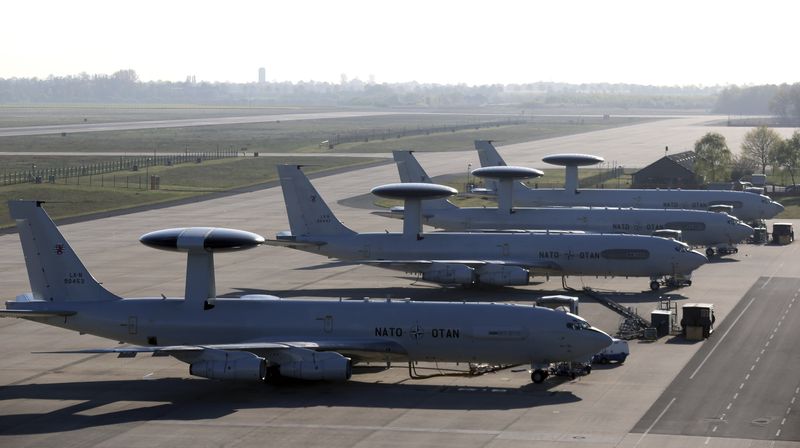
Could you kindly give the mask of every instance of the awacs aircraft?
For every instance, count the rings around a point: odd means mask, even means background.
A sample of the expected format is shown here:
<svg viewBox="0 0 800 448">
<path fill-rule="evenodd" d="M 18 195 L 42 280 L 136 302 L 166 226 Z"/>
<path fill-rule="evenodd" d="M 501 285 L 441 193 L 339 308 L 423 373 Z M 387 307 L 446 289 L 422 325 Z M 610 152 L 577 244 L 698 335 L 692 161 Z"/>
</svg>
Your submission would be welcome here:
<svg viewBox="0 0 800 448">
<path fill-rule="evenodd" d="M 683 241 L 691 245 L 708 247 L 706 253 L 709 257 L 714 255 L 716 247 L 722 252 L 735 251 L 734 245 L 753 235 L 753 229 L 738 219 L 725 213 L 696 210 L 670 209 L 658 209 L 567 207 L 513 207 L 512 183 L 521 178 L 541 176 L 541 171 L 519 167 L 499 166 L 480 168 L 471 172 L 477 176 L 497 179 L 498 208 L 474 207 L 459 208 L 444 198 L 429 200 L 422 203 L 422 223 L 449 231 L 532 229 L 541 230 L 573 230 L 600 233 L 620 233 L 649 235 L 658 230 L 665 229 L 681 230 Z M 412 151 L 393 151 L 401 181 L 405 183 L 417 182 L 432 183 L 430 178 L 414 156 Z M 373 212 L 376 214 L 403 219 L 403 207 L 396 207 L 387 212 Z"/>
<path fill-rule="evenodd" d="M 121 298 L 106 290 L 92 277 L 40 204 L 33 201 L 11 201 L 8 206 L 19 231 L 32 292 L 19 296 L 0 311 L 1 317 L 16 317 L 137 345 L 121 348 L 78 350 L 58 353 L 117 353 L 121 358 L 143 353 L 172 356 L 189 364 L 190 375 L 214 379 L 260 380 L 280 376 L 310 380 L 347 380 L 350 376 L 353 361 L 431 361 L 504 364 L 532 363 L 532 380 L 539 383 L 548 375 L 541 367 L 555 361 L 585 361 L 611 343 L 611 338 L 576 315 L 539 307 L 507 304 L 380 301 L 285 300 L 263 295 L 229 299 L 215 298 L 213 253 L 255 247 L 265 240 L 257 234 L 230 229 L 192 227 L 155 231 L 141 237 L 141 242 L 154 248 L 188 252 L 185 298 Z"/>
<path fill-rule="evenodd" d="M 532 189 L 520 182 L 515 183 L 515 204 L 521 206 L 600 206 L 708 210 L 714 206 L 725 205 L 732 207 L 731 214 L 747 222 L 772 218 L 784 210 L 783 206 L 764 195 L 748 192 L 721 190 L 640 189 L 578 189 L 578 181 L 577 170 L 578 166 L 595 164 L 604 161 L 601 157 L 582 154 L 559 154 L 544 157 L 545 162 L 566 167 L 565 189 Z M 491 141 L 477 140 L 474 145 L 478 151 L 481 167 L 496 166 L 505 166 L 505 162 L 494 147 Z"/>
<path fill-rule="evenodd" d="M 537 232 L 460 233 L 444 232 L 422 233 L 419 210 L 421 199 L 444 197 L 455 193 L 454 189 L 440 185 L 420 183 L 386 185 L 372 190 L 377 195 L 405 199 L 406 216 L 403 222 L 403 233 L 357 233 L 343 225 L 334 215 L 298 165 L 280 165 L 278 169 L 288 215 L 291 231 L 279 233 L 276 240 L 268 240 L 266 244 L 283 246 L 346 260 L 419 274 L 424 280 L 444 284 L 474 285 L 478 283 L 500 286 L 527 285 L 532 274 L 651 277 L 651 289 L 659 277 L 690 273 L 707 261 L 705 256 L 692 250 L 684 243 L 664 238 L 634 235 L 580 234 Z"/>
</svg>

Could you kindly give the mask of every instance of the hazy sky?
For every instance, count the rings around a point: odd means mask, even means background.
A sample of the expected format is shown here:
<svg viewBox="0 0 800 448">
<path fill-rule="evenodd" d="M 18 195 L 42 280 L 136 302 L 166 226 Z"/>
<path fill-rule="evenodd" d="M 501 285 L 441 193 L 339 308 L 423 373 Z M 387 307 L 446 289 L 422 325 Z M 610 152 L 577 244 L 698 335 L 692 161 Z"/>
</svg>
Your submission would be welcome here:
<svg viewBox="0 0 800 448">
<path fill-rule="evenodd" d="M 0 28 L 0 78 L 106 73 L 132 67 L 143 80 L 184 81 L 187 75 L 195 75 L 198 81 L 256 82 L 258 67 L 266 67 L 268 80 L 285 81 L 312 80 L 338 82 L 342 73 L 365 80 L 374 75 L 377 82 L 417 81 L 456 84 L 516 83 L 542 81 L 580 82 L 617 82 L 663 85 L 689 85 L 789 83 L 800 82 L 798 19 L 800 15 L 800 1 L 637 0 L 469 1 L 408 0 L 400 1 L 266 1 L 160 1 L 5 0 L 0 8 L 4 19 Z"/>
</svg>

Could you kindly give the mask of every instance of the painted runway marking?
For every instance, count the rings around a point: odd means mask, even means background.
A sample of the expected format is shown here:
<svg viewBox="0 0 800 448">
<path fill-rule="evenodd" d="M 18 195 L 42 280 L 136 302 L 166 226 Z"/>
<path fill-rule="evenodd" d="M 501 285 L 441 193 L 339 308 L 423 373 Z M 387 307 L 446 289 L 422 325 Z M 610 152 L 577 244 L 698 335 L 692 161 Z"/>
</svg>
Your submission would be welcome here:
<svg viewBox="0 0 800 448">
<path fill-rule="evenodd" d="M 674 396 L 667 405 L 643 434 L 634 446 L 634 448 L 638 447 L 641 442 L 653 428 L 668 410 L 671 406 L 676 400 Z"/>
<path fill-rule="evenodd" d="M 753 297 L 750 301 L 740 313 L 733 322 L 720 339 L 716 343 L 705 357 L 700 364 L 690 376 L 689 379 L 693 379 L 721 343 L 752 304 L 757 297 Z"/>
</svg>

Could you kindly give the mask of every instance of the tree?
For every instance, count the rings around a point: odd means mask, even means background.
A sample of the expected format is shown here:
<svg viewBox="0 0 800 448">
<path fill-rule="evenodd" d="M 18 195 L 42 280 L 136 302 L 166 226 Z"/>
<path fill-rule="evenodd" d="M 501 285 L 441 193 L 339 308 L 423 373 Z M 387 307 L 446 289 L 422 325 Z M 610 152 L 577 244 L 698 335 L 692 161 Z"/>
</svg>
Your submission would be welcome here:
<svg viewBox="0 0 800 448">
<path fill-rule="evenodd" d="M 724 136 L 718 133 L 710 132 L 705 135 L 695 142 L 694 149 L 696 156 L 694 167 L 696 173 L 703 176 L 710 182 L 714 182 L 720 179 L 726 179 L 725 175 L 731 165 L 732 159 L 732 154 L 728 147 Z"/>
<path fill-rule="evenodd" d="M 774 148 L 782 141 L 781 136 L 775 131 L 765 126 L 761 126 L 746 133 L 741 147 L 743 154 L 757 162 L 761 169 L 763 175 L 767 166 L 772 162 L 771 156 Z"/>
<path fill-rule="evenodd" d="M 753 160 L 741 154 L 733 156 L 731 167 L 730 175 L 729 179 L 732 181 L 737 181 L 745 177 L 752 175 L 756 171 L 756 166 Z"/>
<path fill-rule="evenodd" d="M 773 157 L 778 165 L 785 168 L 789 171 L 792 181 L 792 185 L 796 185 L 795 178 L 795 174 L 800 166 L 800 131 L 795 131 L 791 137 L 782 141 L 775 147 Z"/>
</svg>

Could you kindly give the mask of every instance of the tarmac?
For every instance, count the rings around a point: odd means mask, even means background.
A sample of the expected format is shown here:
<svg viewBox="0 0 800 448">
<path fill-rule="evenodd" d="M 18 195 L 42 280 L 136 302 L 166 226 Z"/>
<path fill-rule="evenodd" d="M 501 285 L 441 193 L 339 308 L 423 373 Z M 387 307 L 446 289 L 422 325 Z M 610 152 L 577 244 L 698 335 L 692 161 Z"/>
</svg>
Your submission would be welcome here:
<svg viewBox="0 0 800 448">
<path fill-rule="evenodd" d="M 610 295 L 647 317 L 661 299 L 714 303 L 718 329 L 707 341 L 690 343 L 671 335 L 654 342 L 632 341 L 630 358 L 622 365 L 596 366 L 590 375 L 576 378 L 551 378 L 541 385 L 532 384 L 526 365 L 477 376 L 454 374 L 465 365 L 428 365 L 419 374 L 451 373 L 411 380 L 406 365 L 374 365 L 357 369 L 351 381 L 343 383 L 291 383 L 280 385 L 218 382 L 189 376 L 187 365 L 170 358 L 32 354 L 37 351 L 114 347 L 116 342 L 20 320 L 0 318 L 0 445 L 5 447 L 74 446 L 111 447 L 164 446 L 197 448 L 227 446 L 409 447 L 414 446 L 493 447 L 539 446 L 548 447 L 800 447 L 800 400 L 798 328 L 800 273 L 796 243 L 785 246 L 742 244 L 739 253 L 711 262 L 694 272 L 692 286 L 650 293 L 647 278 L 569 277 L 566 284 L 577 289 L 587 286 Z M 60 229 L 93 275 L 112 291 L 123 296 L 182 296 L 186 256 L 150 249 L 137 242 L 140 235 L 156 229 L 195 225 L 237 228 L 271 236 L 288 228 L 280 188 L 275 187 L 205 201 L 64 225 Z M 217 292 L 228 297 L 259 292 L 286 297 L 376 298 L 395 297 L 430 300 L 465 300 L 530 302 L 538 296 L 563 293 L 560 278 L 536 278 L 537 283 L 526 287 L 493 289 L 440 288 L 389 270 L 335 262 L 288 248 L 264 247 L 215 257 Z M 500 148 L 510 164 L 524 165 L 550 152 L 589 152 L 643 166 L 664 154 L 662 150 L 642 156 L 644 146 L 664 147 L 663 136 L 693 141 L 709 130 L 680 118 Z M 339 218 L 356 231 L 400 230 L 402 223 L 338 203 L 398 178 L 393 165 L 383 165 L 316 178 L 312 181 Z M 0 235 L 0 283 L 4 300 L 29 290 L 18 237 Z M 434 175 L 457 172 L 478 161 L 474 150 L 425 155 L 419 161 Z M 590 298 L 581 295 L 580 314 L 593 324 L 613 334 L 621 318 Z"/>
</svg>

